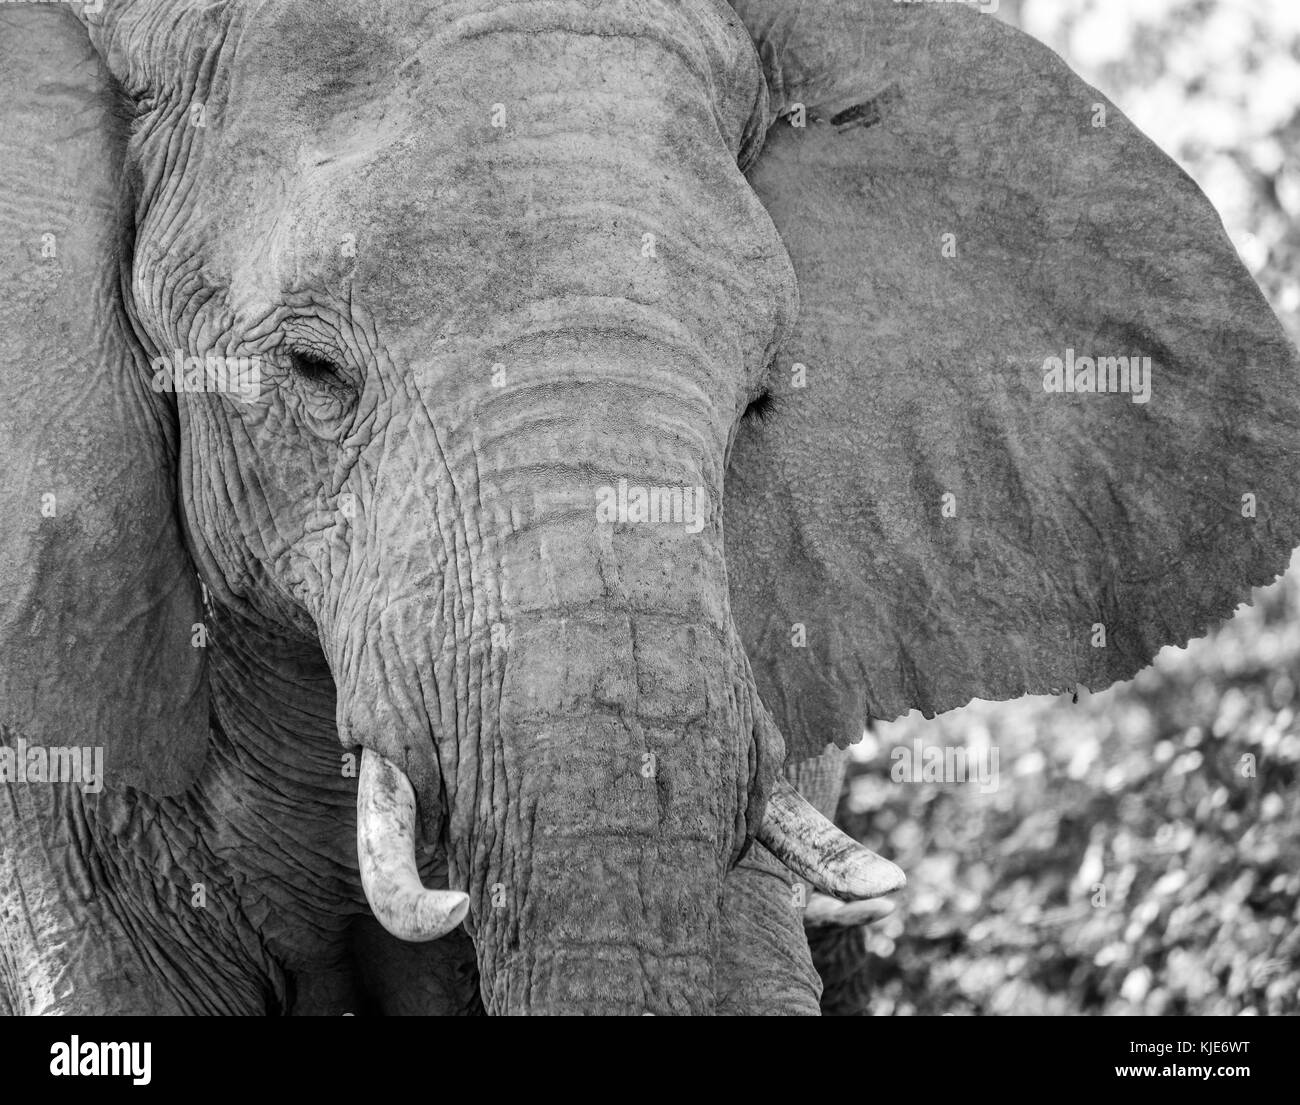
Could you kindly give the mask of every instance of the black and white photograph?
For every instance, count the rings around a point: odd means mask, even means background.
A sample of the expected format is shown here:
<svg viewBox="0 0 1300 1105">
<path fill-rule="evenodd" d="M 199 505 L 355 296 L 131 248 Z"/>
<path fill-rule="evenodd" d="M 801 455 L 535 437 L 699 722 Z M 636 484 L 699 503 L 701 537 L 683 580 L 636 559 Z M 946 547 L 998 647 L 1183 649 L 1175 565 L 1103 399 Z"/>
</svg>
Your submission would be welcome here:
<svg viewBox="0 0 1300 1105">
<path fill-rule="evenodd" d="M 356 1048 L 372 1037 L 349 1017 L 873 1016 L 893 1050 L 923 1016 L 943 1030 L 1012 1016 L 1049 1039 L 1095 1023 L 1116 1041 L 1074 1054 L 1106 1085 L 1259 1080 L 1264 1021 L 1300 1014 L 1300 566 L 1300 237 L 1300 2 L 1289 0 L 8 0 L 0 5 L 0 1014 L 42 1022 L 23 1060 L 35 1078 L 159 1086 L 176 1018 L 332 1018 Z"/>
</svg>

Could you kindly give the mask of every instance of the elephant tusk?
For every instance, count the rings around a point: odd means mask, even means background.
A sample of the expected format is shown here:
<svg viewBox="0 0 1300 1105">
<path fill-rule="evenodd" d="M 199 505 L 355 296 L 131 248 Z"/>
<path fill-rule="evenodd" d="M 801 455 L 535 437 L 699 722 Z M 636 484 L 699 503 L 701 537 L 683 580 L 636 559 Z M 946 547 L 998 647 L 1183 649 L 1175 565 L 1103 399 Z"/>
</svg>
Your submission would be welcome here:
<svg viewBox="0 0 1300 1105">
<path fill-rule="evenodd" d="M 906 883 L 905 874 L 896 865 L 862 846 L 838 829 L 804 798 L 783 778 L 778 778 L 757 837 L 774 855 L 819 890 L 840 900 L 858 900 L 872 898 L 901 889 Z"/>
<path fill-rule="evenodd" d="M 856 928 L 876 923 L 894 912 L 895 906 L 893 901 L 881 898 L 849 902 L 840 901 L 819 892 L 814 892 L 809 896 L 803 919 L 805 928 Z"/>
<path fill-rule="evenodd" d="M 357 843 L 363 889 L 374 915 L 388 932 L 404 941 L 425 942 L 445 936 L 463 921 L 469 909 L 469 896 L 459 891 L 428 890 L 421 883 L 415 857 L 415 826 L 416 806 L 413 788 L 404 773 L 385 758 L 364 748 L 359 776 L 357 814 Z"/>
</svg>

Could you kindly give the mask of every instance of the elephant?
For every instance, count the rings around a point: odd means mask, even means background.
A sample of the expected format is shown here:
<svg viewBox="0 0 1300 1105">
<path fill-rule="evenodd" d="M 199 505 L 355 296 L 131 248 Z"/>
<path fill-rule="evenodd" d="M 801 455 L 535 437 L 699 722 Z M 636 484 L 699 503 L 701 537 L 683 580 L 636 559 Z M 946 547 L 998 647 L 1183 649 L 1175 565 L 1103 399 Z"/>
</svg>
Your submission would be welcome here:
<svg viewBox="0 0 1300 1105">
<path fill-rule="evenodd" d="M 1186 644 L 1280 574 L 1300 539 L 1298 357 L 1195 183 L 1046 47 L 967 5 L 860 0 L 437 0 L 103 0 L 0 9 L 0 228 L 0 451 L 5 467 L 0 553 L 0 1009 L 11 1014 L 818 1014 L 822 990 L 803 920 L 845 931 L 882 915 L 904 872 L 833 825 L 845 753 L 871 720 L 1130 679 L 1166 644 Z"/>
</svg>

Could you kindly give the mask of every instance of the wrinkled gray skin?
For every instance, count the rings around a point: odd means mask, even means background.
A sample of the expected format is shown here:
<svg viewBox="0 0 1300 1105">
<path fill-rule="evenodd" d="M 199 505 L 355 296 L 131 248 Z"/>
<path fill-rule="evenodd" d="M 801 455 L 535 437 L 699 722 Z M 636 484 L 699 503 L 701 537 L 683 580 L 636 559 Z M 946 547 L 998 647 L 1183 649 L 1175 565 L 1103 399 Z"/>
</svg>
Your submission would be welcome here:
<svg viewBox="0 0 1300 1105">
<path fill-rule="evenodd" d="M 180 503 L 187 546 L 210 593 L 207 655 L 215 724 L 203 773 L 183 797 L 155 802 L 136 791 L 61 797 L 63 822 L 93 841 L 71 878 L 93 887 L 10 955 L 5 1000 L 26 1011 L 302 1012 L 471 1010 L 498 1012 L 815 1012 L 818 992 L 786 870 L 759 851 L 734 870 L 783 753 L 776 735 L 756 733 L 757 694 L 729 608 L 720 507 L 728 449 L 797 304 L 794 278 L 779 238 L 736 163 L 762 117 L 763 82 L 748 35 L 722 4 L 693 0 L 679 8 L 626 4 L 619 38 L 580 32 L 560 4 L 500 13 L 478 34 L 453 23 L 475 5 L 239 4 L 212 14 L 188 55 L 167 24 L 133 24 L 130 71 L 167 75 L 129 149 L 139 187 L 129 314 L 152 350 L 214 349 L 269 358 L 262 399 L 246 405 L 208 394 L 179 402 Z M 428 850 L 427 876 L 468 889 L 474 929 L 427 946 L 399 946 L 368 917 L 355 870 L 354 781 L 340 769 L 340 744 L 378 749 L 408 772 L 433 835 L 445 802 L 450 850 Z M 623 479 L 646 486 L 704 487 L 710 507 L 705 528 L 593 525 L 593 488 Z M 503 55 L 512 59 L 506 122 L 548 140 L 510 145 L 491 124 Z M 63 926 L 87 932 L 81 955 L 52 952 Z M 190 102 L 204 99 L 215 120 L 204 134 L 190 124 Z M 32 15 L 7 9 L 6 33 L 36 31 Z M 643 255 L 643 231 L 658 233 L 658 264 Z"/>
<path fill-rule="evenodd" d="M 84 26 L 64 7 L 0 7 L 0 75 L 20 149 L 0 213 L 15 248 L 2 260 L 0 441 L 11 476 L 0 561 L 2 740 L 109 745 L 109 787 L 9 786 L 0 795 L 0 1006 L 14 1012 L 817 1013 L 819 995 L 792 874 L 754 839 L 782 770 L 829 813 L 840 788 L 839 753 L 814 754 L 857 737 L 867 717 L 1128 677 L 1166 641 L 1184 642 L 1282 568 L 1294 541 L 1295 360 L 1200 194 L 1116 114 L 1108 130 L 1092 130 L 1094 93 L 1008 29 L 943 5 L 626 0 L 523 3 L 113 0 Z M 469 894 L 467 928 L 427 945 L 397 942 L 371 916 L 357 873 L 355 761 L 360 747 L 401 767 L 419 799 L 423 882 Z M 1043 395 L 1042 355 L 1094 339 L 1153 348 L 1159 403 Z M 149 359 L 174 350 L 264 358 L 261 397 L 153 392 Z M 597 488 L 630 485 L 704 489 L 703 526 L 600 523 Z M 821 129 L 766 135 L 773 115 L 823 98 Z M 35 253 L 43 226 L 55 227 L 61 269 Z M 766 389 L 779 394 L 770 426 L 746 411 Z M 791 392 L 791 364 L 803 357 L 817 386 Z M 82 161 L 42 163 L 44 134 Z M 1260 518 L 1242 527 L 1241 488 L 1259 496 Z M 79 81 L 100 74 L 110 91 L 78 99 Z M 938 252 L 948 229 L 962 232 L 953 264 Z M 62 505 L 47 519 L 33 507 L 53 487 Z M 1108 651 L 1089 645 L 1097 621 L 1112 629 Z M 953 487 L 962 506 L 954 520 L 938 507 Z"/>
</svg>

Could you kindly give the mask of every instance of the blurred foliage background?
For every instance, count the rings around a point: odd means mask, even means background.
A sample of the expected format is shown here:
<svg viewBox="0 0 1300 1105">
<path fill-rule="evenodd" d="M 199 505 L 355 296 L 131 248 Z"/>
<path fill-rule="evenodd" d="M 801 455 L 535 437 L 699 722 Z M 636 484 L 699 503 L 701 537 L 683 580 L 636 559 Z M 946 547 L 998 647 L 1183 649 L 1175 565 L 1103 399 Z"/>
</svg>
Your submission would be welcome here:
<svg viewBox="0 0 1300 1105">
<path fill-rule="evenodd" d="M 1167 649 L 1135 680 L 1095 695 L 975 704 L 928 722 L 916 714 L 873 729 L 855 750 L 840 810 L 841 825 L 909 872 L 896 914 L 870 929 L 840 935 L 841 942 L 866 941 L 867 957 L 823 948 L 822 966 L 845 972 L 826 992 L 826 1011 L 860 1011 L 863 999 L 874 1014 L 1298 1014 L 1300 1004 L 1300 560 L 1216 633 L 1181 650 Z M 1290 332 L 1300 342 L 1300 0 L 1002 0 L 998 16 L 1049 44 L 1185 168 L 1214 201 L 1236 246 Z M 929 744 L 998 749 L 1000 786 L 986 795 L 973 783 L 893 783 L 891 751 L 919 739 Z"/>
</svg>

